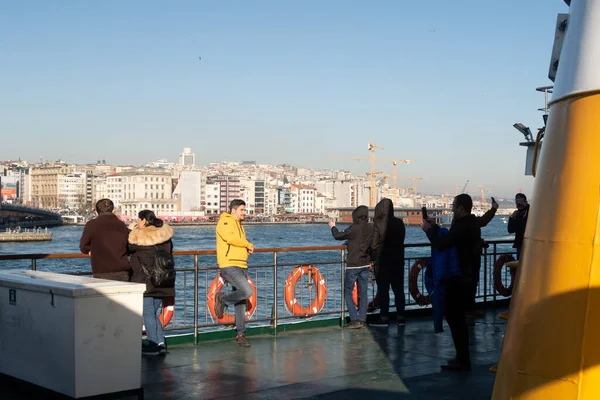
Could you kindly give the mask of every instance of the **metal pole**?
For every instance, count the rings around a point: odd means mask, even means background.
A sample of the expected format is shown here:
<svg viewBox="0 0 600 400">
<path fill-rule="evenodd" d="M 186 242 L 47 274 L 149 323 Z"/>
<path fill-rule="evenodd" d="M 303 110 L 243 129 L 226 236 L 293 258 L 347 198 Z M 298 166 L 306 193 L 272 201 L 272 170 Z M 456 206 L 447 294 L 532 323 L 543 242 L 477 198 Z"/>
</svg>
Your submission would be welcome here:
<svg viewBox="0 0 600 400">
<path fill-rule="evenodd" d="M 278 253 L 274 252 L 274 258 L 273 281 L 273 310 L 272 314 L 273 326 L 273 335 L 277 335 L 278 317 L 278 272 L 277 259 Z"/>
<path fill-rule="evenodd" d="M 341 312 L 340 317 L 341 319 L 340 324 L 342 328 L 345 326 L 345 298 L 344 294 L 345 270 L 345 250 L 341 249 L 341 275 L 340 273 L 341 280 Z"/>
<path fill-rule="evenodd" d="M 31 268 L 31 270 L 36 271 L 37 269 L 36 263 L 36 259 L 32 259 Z"/>
<path fill-rule="evenodd" d="M 495 264 L 497 255 L 497 245 L 498 244 L 494 243 L 494 248 L 492 262 L 492 268 L 495 268 Z M 493 291 L 492 289 L 494 307 L 496 307 L 496 292 L 495 287 Z"/>
<path fill-rule="evenodd" d="M 198 256 L 197 253 L 194 257 L 194 345 L 198 345 L 198 324 L 199 326 L 198 318 L 199 308 L 198 297 L 199 285 Z"/>
<path fill-rule="evenodd" d="M 488 260 L 487 253 L 487 248 L 484 248 L 484 255 L 483 253 L 484 261 L 484 294 L 483 292 L 484 298 L 484 304 L 488 303 L 487 302 L 488 281 L 488 265 L 487 258 Z"/>
</svg>

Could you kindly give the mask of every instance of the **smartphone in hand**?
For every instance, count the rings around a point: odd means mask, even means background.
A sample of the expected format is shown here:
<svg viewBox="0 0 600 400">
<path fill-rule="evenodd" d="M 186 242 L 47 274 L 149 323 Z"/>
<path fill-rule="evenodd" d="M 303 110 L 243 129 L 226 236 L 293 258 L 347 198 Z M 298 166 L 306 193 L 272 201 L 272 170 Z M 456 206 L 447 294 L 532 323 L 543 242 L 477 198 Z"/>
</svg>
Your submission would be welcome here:
<svg viewBox="0 0 600 400">
<path fill-rule="evenodd" d="M 422 212 L 422 219 L 427 220 L 428 220 L 428 216 L 426 207 L 424 205 L 421 210 Z"/>
</svg>

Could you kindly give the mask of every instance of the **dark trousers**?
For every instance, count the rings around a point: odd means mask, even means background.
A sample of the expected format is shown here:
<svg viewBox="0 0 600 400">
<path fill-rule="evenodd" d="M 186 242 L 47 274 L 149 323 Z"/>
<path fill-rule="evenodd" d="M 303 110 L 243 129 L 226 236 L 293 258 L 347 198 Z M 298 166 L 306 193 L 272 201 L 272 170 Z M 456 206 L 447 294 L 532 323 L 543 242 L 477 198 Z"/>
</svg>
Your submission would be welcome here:
<svg viewBox="0 0 600 400">
<path fill-rule="evenodd" d="M 389 295 L 390 285 L 394 293 L 397 315 L 404 318 L 405 312 L 404 274 L 403 268 L 388 268 L 384 265 L 380 265 L 377 269 L 376 275 L 377 289 L 380 301 L 380 315 L 384 318 L 388 317 L 390 300 Z"/>
<path fill-rule="evenodd" d="M 467 306 L 467 309 L 475 309 L 476 303 L 477 290 L 480 279 L 481 262 L 474 268 L 473 275 L 473 280 L 471 284 L 469 285 L 471 286 L 470 293 L 470 302 Z"/>
<path fill-rule="evenodd" d="M 470 282 L 463 282 L 450 281 L 446 283 L 445 314 L 446 320 L 450 328 L 454 345 L 456 350 L 456 358 L 460 363 L 470 365 L 469 336 L 467 322 L 466 324 L 465 312 L 469 305 L 472 291 L 472 287 Z"/>
</svg>

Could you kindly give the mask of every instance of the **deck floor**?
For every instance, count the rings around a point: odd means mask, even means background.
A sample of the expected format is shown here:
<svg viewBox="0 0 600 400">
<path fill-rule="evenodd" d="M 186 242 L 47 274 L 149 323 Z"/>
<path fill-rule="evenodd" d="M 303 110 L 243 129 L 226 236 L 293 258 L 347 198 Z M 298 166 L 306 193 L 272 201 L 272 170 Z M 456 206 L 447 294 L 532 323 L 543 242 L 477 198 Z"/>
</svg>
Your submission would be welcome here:
<svg viewBox="0 0 600 400">
<path fill-rule="evenodd" d="M 355 398 L 384 399 L 490 399 L 495 376 L 487 369 L 498 360 L 505 324 L 496 317 L 501 310 L 489 310 L 484 318 L 475 321 L 471 328 L 471 345 L 473 370 L 469 372 L 442 372 L 439 366 L 455 355 L 449 330 L 445 324 L 445 333 L 434 334 L 431 318 L 409 319 L 405 327 L 393 325 L 386 328 L 377 327 L 349 330 L 335 327 L 283 333 L 278 336 L 249 336 L 252 348 L 240 348 L 230 340 L 202 343 L 197 346 L 172 347 L 167 357 L 145 357 L 142 366 L 142 379 L 146 400 L 173 399 L 319 399 L 323 400 Z M 1 398 L 5 400 L 51 398 L 46 394 L 41 395 L 28 386 L 0 380 Z"/>
</svg>

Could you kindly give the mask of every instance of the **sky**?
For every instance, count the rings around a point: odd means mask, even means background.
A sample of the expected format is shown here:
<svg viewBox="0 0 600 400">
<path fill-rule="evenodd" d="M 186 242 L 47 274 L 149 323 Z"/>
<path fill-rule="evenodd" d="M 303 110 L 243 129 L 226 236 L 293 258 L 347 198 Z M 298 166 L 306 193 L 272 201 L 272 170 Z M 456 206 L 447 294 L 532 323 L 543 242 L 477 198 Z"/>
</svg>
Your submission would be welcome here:
<svg viewBox="0 0 600 400">
<path fill-rule="evenodd" d="M 191 147 L 199 164 L 221 161 L 254 160 L 262 165 L 286 163 L 309 168 L 344 168 L 358 174 L 368 172 L 368 162 L 331 158 L 335 156 L 369 157 L 367 146 L 372 137 L 383 150 L 376 151 L 376 157 L 414 160 L 412 164 L 398 166 L 398 176 L 420 176 L 419 191 L 452 193 L 467 181 L 474 192 L 481 184 L 492 196 L 512 196 L 518 189 L 530 194 L 534 178 L 525 176 L 525 148 L 517 145 L 524 137 L 511 125 L 521 121 L 535 132 L 541 127 L 544 96 L 534 88 L 553 84 L 547 77 L 557 14 L 569 12 L 563 0 L 361 1 L 351 0 L 257 1 L 96 1 L 0 1 L 0 160 L 21 159 L 31 161 L 62 159 L 73 163 L 93 163 L 104 157 L 108 163 L 140 165 L 163 157 L 175 162 L 184 147 Z M 377 163 L 377 168 L 391 174 L 390 163 Z M 399 180 L 401 187 L 413 184 L 407 180 Z"/>
</svg>

